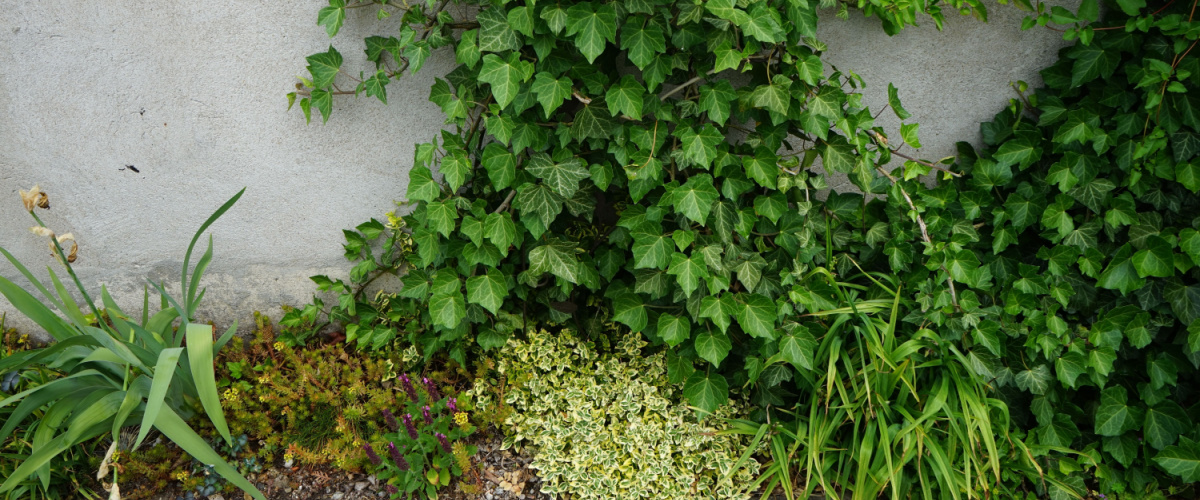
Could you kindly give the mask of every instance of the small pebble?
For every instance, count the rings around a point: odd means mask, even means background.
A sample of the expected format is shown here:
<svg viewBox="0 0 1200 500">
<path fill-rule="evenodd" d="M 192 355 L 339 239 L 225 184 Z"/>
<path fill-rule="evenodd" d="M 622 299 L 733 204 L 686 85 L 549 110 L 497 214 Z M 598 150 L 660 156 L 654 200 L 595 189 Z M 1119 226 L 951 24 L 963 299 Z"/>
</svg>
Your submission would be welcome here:
<svg viewBox="0 0 1200 500">
<path fill-rule="evenodd" d="M 360 491 L 364 490 L 367 486 L 367 482 L 359 481 L 361 482 L 356 482 L 354 486 L 355 490 L 356 491 Z"/>
</svg>

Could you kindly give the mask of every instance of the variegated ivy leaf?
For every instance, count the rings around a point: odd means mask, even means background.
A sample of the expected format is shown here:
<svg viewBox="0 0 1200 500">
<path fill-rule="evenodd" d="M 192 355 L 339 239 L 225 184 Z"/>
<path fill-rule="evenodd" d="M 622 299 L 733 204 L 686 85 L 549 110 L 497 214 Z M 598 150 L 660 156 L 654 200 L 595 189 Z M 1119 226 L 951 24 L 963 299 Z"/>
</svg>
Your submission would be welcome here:
<svg viewBox="0 0 1200 500">
<path fill-rule="evenodd" d="M 548 155 L 544 153 L 536 153 L 531 155 L 525 166 L 526 171 L 538 178 L 543 180 L 546 185 L 566 199 L 574 196 L 579 186 L 579 181 L 590 178 L 590 174 L 581 159 L 573 157 L 557 163 Z"/>
</svg>

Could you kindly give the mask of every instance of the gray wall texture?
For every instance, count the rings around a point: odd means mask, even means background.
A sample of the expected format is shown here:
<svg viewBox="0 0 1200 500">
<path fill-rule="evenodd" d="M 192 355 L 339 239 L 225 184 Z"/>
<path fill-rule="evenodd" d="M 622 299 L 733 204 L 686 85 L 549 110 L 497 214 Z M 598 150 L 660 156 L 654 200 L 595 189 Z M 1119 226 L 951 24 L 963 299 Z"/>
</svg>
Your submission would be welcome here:
<svg viewBox="0 0 1200 500">
<path fill-rule="evenodd" d="M 323 0 L 280 3 L 250 0 L 135 3 L 107 0 L 87 2 L 50 0 L 6 3 L 0 27 L 0 244 L 44 278 L 46 266 L 56 266 L 43 239 L 32 234 L 17 191 L 38 184 L 49 193 L 52 208 L 41 217 L 57 233 L 73 232 L 80 246 L 76 268 L 89 291 L 105 285 L 127 312 L 139 312 L 145 280 L 164 280 L 177 291 L 179 267 L 190 236 L 211 212 L 242 187 L 248 188 L 241 201 L 210 229 L 216 254 L 203 283 L 209 289 L 198 316 L 222 325 L 237 320 L 247 326 L 255 310 L 279 318 L 282 304 L 307 304 L 315 290 L 307 276 L 318 274 L 345 276 L 350 267 L 342 257 L 341 230 L 386 213 L 404 196 L 415 144 L 429 140 L 443 124 L 439 109 L 426 100 L 433 77 L 453 68 L 453 54 L 447 48 L 435 53 L 420 73 L 390 87 L 388 107 L 368 98 L 335 100 L 333 120 L 306 126 L 297 108 L 287 112 L 285 95 L 305 69 L 304 56 L 326 49 L 331 42 L 314 20 Z M 1052 63 L 1063 43 L 1058 32 L 1042 29 L 1020 32 L 1021 10 L 994 4 L 988 24 L 955 15 L 939 33 L 930 22 L 888 38 L 875 21 L 854 13 L 849 21 L 823 16 L 819 38 L 830 47 L 825 60 L 866 79 L 865 103 L 878 110 L 886 101 L 887 83 L 894 82 L 906 107 L 921 126 L 922 158 L 935 159 L 952 154 L 957 140 L 979 142 L 979 125 L 1013 98 L 1010 81 L 1040 82 L 1036 71 Z M 346 68 L 363 68 L 362 37 L 395 29 L 374 20 L 372 9 L 355 9 L 334 43 L 346 58 Z M 4 299 L 0 300 L 9 325 L 34 330 Z M 9 263 L 0 259 L 0 276 L 25 283 Z M 898 120 L 888 111 L 879 124 L 898 132 Z"/>
</svg>

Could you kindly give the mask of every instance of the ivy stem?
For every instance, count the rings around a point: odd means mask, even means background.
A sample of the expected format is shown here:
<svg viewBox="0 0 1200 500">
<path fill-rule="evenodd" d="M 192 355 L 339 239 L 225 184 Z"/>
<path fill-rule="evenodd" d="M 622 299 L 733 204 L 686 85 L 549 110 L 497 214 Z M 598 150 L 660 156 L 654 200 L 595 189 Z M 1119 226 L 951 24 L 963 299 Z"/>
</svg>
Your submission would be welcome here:
<svg viewBox="0 0 1200 500">
<path fill-rule="evenodd" d="M 945 168 L 924 160 L 920 160 L 902 153 L 897 149 L 892 149 L 891 153 L 907 160 L 913 161 L 917 163 L 943 172 L 956 177 L 962 177 L 961 173 L 954 172 Z"/>
<path fill-rule="evenodd" d="M 665 102 L 669 97 L 715 73 L 715 70 L 710 70 L 708 73 L 691 78 L 660 97 L 660 100 Z"/>
<path fill-rule="evenodd" d="M 924 221 L 911 198 L 903 186 L 888 172 L 879 166 L 876 166 L 876 170 L 889 179 L 895 185 L 899 188 L 907 203 L 913 212 L 913 216 L 916 218 L 924 240 L 932 249 L 933 243 L 927 231 L 927 227 Z M 956 288 L 953 279 L 948 271 L 943 264 L 940 269 L 947 274 L 947 282 L 950 290 L 952 301 L 956 311 L 961 311 L 957 298 Z"/>
<path fill-rule="evenodd" d="M 506 197 L 493 213 L 496 214 L 500 213 L 508 209 L 512 200 L 515 196 L 516 192 L 513 188 Z"/>
</svg>

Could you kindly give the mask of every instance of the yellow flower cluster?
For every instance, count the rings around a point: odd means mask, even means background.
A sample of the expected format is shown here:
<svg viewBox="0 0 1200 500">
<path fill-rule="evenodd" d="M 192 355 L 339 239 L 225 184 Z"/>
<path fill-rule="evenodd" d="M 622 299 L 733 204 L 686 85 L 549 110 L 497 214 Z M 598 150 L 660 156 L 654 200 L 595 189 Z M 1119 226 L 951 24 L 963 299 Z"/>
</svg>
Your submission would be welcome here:
<svg viewBox="0 0 1200 500">
<path fill-rule="evenodd" d="M 222 398 L 227 401 L 237 401 L 240 391 L 236 388 L 229 388 L 222 394 Z"/>
<path fill-rule="evenodd" d="M 178 481 L 182 482 L 186 480 L 190 477 L 190 473 L 184 469 L 172 474 L 172 478 Z"/>
<path fill-rule="evenodd" d="M 281 341 L 277 341 L 273 344 L 273 348 L 277 351 L 281 351 L 285 348 L 285 344 Z"/>
<path fill-rule="evenodd" d="M 467 426 L 469 421 L 467 413 L 463 412 L 457 412 L 454 416 L 454 420 L 456 424 L 460 427 L 464 428 Z"/>
</svg>

